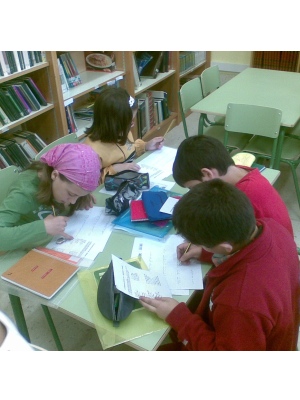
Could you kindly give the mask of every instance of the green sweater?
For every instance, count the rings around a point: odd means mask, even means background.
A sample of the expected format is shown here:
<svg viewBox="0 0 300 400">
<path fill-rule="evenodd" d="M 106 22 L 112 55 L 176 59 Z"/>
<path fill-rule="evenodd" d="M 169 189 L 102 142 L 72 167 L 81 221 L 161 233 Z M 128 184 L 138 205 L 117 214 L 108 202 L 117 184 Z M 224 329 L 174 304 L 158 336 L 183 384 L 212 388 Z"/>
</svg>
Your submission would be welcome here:
<svg viewBox="0 0 300 400">
<path fill-rule="evenodd" d="M 36 194 L 38 190 L 39 180 L 36 171 L 28 170 L 21 173 L 17 181 L 12 185 L 8 194 L 0 206 L 0 251 L 4 251 L 23 248 L 32 248 L 46 243 L 50 241 L 52 237 L 46 233 L 45 225 L 43 219 L 53 212 L 51 207 L 40 204 L 36 199 Z"/>
</svg>

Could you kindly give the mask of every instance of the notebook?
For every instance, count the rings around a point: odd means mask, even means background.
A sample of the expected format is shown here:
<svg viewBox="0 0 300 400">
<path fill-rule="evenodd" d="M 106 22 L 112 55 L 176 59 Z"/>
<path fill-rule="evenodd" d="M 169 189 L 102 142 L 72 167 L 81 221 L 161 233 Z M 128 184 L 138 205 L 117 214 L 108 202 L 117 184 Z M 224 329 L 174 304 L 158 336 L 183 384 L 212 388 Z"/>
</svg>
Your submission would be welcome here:
<svg viewBox="0 0 300 400">
<path fill-rule="evenodd" d="M 70 279 L 79 269 L 77 266 L 68 262 L 40 252 L 36 249 L 32 249 L 14 265 L 1 275 L 2 279 L 47 299 L 51 299 Z"/>
<path fill-rule="evenodd" d="M 131 217 L 131 221 L 146 221 L 148 220 L 148 216 L 147 216 L 144 205 L 143 200 L 132 200 L 130 204 Z"/>
</svg>

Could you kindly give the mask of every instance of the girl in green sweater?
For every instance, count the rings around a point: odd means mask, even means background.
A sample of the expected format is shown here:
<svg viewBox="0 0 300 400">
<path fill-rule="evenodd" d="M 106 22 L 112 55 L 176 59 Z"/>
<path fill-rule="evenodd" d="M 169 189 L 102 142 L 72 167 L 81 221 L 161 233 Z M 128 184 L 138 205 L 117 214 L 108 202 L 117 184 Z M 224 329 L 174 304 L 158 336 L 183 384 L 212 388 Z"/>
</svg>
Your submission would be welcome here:
<svg viewBox="0 0 300 400">
<path fill-rule="evenodd" d="M 0 206 L 0 251 L 4 251 L 23 248 L 32 248 L 50 241 L 53 236 L 59 235 L 69 239 L 73 238 L 65 232 L 69 216 L 77 209 L 90 209 L 95 201 L 91 193 L 97 188 L 100 176 L 101 167 L 99 157 L 91 147 L 83 144 L 68 143 L 56 146 L 43 155 L 40 160 L 35 162 L 26 170 L 20 173 L 16 182 L 12 185 L 8 194 Z"/>
</svg>

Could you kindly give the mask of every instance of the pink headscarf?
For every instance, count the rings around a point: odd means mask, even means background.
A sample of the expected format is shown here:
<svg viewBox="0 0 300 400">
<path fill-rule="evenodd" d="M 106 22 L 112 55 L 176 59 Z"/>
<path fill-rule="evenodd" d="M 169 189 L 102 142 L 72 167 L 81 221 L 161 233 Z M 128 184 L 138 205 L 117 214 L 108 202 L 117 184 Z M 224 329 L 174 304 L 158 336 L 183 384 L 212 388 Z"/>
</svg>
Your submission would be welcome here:
<svg viewBox="0 0 300 400">
<path fill-rule="evenodd" d="M 98 154 L 89 146 L 81 143 L 68 143 L 57 145 L 41 156 L 40 161 L 45 163 L 52 167 L 65 176 L 70 181 L 87 191 L 93 191 L 98 187 L 99 183 L 101 164 Z"/>
</svg>

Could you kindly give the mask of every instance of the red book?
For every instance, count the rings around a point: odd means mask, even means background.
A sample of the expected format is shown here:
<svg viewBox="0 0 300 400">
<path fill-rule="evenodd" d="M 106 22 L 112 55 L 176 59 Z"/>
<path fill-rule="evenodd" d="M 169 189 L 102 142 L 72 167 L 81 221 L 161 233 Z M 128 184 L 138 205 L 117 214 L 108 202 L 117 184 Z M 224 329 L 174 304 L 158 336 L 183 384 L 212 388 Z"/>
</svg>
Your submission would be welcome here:
<svg viewBox="0 0 300 400">
<path fill-rule="evenodd" d="M 132 200 L 130 206 L 131 216 L 131 220 L 132 222 L 143 221 L 148 221 L 148 217 L 145 210 L 143 200 Z"/>
</svg>

